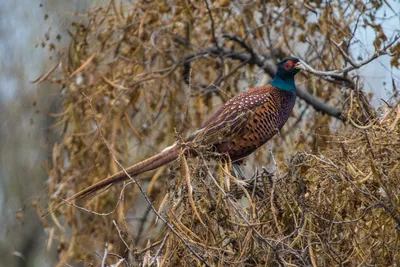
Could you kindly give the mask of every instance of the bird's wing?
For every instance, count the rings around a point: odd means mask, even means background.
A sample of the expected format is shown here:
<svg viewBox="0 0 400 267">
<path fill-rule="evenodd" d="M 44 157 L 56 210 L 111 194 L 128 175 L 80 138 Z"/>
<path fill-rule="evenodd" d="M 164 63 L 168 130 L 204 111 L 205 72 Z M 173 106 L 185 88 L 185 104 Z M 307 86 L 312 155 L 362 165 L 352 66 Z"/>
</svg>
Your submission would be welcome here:
<svg viewBox="0 0 400 267">
<path fill-rule="evenodd" d="M 265 108 L 265 105 L 270 105 L 272 101 L 272 97 L 270 93 L 269 86 L 264 86 L 262 87 L 258 87 L 240 94 L 236 96 L 223 105 L 209 120 L 205 122 L 199 132 L 194 139 L 193 142 L 203 145 L 211 145 L 226 142 L 232 140 L 232 139 L 245 133 L 246 128 L 260 110 Z"/>
</svg>

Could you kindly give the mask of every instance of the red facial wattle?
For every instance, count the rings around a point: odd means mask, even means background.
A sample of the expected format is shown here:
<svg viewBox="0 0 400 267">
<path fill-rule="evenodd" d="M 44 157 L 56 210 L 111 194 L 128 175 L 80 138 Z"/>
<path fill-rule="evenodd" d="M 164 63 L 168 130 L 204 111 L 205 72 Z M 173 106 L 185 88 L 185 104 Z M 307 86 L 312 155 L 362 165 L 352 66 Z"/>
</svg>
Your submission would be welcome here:
<svg viewBox="0 0 400 267">
<path fill-rule="evenodd" d="M 285 70 L 289 71 L 294 65 L 295 67 L 295 65 L 294 61 L 290 60 L 286 61 L 283 65 L 283 66 L 285 69 Z"/>
</svg>

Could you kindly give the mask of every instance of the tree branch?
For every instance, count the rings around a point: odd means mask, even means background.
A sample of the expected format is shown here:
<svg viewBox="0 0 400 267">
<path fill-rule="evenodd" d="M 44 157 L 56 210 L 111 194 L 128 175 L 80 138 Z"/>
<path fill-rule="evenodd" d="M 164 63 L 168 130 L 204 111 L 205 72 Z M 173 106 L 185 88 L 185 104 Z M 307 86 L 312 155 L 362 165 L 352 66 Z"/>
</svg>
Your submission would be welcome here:
<svg viewBox="0 0 400 267">
<path fill-rule="evenodd" d="M 349 72 L 360 68 L 365 65 L 369 64 L 370 62 L 383 55 L 390 55 L 387 50 L 391 47 L 400 39 L 400 35 L 398 35 L 390 42 L 386 45 L 380 50 L 376 51 L 372 56 L 367 59 L 363 61 L 358 63 L 353 60 L 350 55 L 349 55 L 341 48 L 340 44 L 336 43 L 331 39 L 332 42 L 339 52 L 345 59 L 349 64 L 349 65 L 341 70 L 321 71 L 313 68 L 302 60 L 300 60 L 303 66 L 302 69 L 315 75 L 323 78 L 328 81 L 333 83 L 344 82 L 347 87 L 354 89 L 357 88 L 352 78 L 348 76 Z"/>
<path fill-rule="evenodd" d="M 249 62 L 246 64 L 255 65 L 263 69 L 266 74 L 273 78 L 276 72 L 276 66 L 264 60 L 262 57 L 255 53 L 250 53 L 251 55 L 241 52 L 236 52 L 232 50 L 225 47 L 212 47 L 207 49 L 191 55 L 187 56 L 183 61 L 184 69 L 189 69 L 190 62 L 195 59 L 199 57 L 214 56 L 218 57 L 221 53 L 224 56 L 234 60 L 238 60 L 242 62 Z M 312 106 L 316 111 L 321 112 L 341 120 L 341 110 L 326 103 L 321 100 L 308 92 L 304 86 L 298 86 L 297 89 L 297 96 L 308 104 Z M 250 49 L 247 46 L 246 50 Z"/>
</svg>

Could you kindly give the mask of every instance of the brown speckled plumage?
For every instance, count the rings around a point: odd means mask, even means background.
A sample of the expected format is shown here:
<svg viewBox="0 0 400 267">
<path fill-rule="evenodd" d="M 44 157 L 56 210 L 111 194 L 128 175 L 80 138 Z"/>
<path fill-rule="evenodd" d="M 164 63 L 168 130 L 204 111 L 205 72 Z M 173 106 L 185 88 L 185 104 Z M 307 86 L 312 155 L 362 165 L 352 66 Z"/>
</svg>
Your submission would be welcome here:
<svg viewBox="0 0 400 267">
<path fill-rule="evenodd" d="M 296 96 L 294 92 L 281 90 L 270 85 L 267 85 L 259 87 L 253 88 L 248 91 L 236 96 L 223 105 L 209 120 L 204 123 L 202 128 L 199 133 L 192 142 L 204 145 L 213 144 L 219 153 L 228 153 L 233 161 L 246 157 L 273 137 L 283 126 L 289 117 L 295 103 Z"/>
<path fill-rule="evenodd" d="M 277 75 L 269 85 L 253 88 L 234 97 L 226 103 L 207 121 L 203 125 L 203 127 L 190 137 L 187 142 L 192 142 L 193 145 L 214 147 L 218 152 L 228 154 L 233 161 L 237 161 L 250 154 L 260 147 L 274 136 L 283 126 L 289 117 L 295 103 L 296 94 L 296 90 L 294 82 L 294 76 L 299 70 L 295 67 L 300 61 L 296 58 L 286 58 L 277 64 L 278 68 Z M 135 176 L 147 171 L 150 171 L 177 159 L 181 152 L 181 147 L 174 145 L 151 157 L 142 161 L 99 182 L 83 190 L 68 198 L 65 202 L 72 202 L 109 186 L 129 179 L 128 175 Z"/>
</svg>

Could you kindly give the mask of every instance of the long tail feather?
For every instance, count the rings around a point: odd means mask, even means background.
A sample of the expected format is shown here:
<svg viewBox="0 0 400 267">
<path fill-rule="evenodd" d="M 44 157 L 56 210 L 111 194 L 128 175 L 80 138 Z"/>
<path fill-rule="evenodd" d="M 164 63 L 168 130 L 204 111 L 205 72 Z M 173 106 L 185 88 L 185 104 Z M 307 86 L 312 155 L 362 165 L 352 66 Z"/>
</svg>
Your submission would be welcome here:
<svg viewBox="0 0 400 267">
<path fill-rule="evenodd" d="M 177 159 L 179 155 L 180 151 L 179 147 L 175 145 L 170 147 L 157 154 L 130 167 L 125 169 L 128 174 L 132 177 L 148 171 L 153 170 Z M 42 216 L 45 217 L 59 208 L 66 203 L 71 203 L 79 199 L 83 198 L 107 187 L 124 181 L 128 180 L 129 178 L 123 170 L 117 173 L 108 177 L 68 198 L 62 203 L 58 205 L 52 210 Z"/>
</svg>

